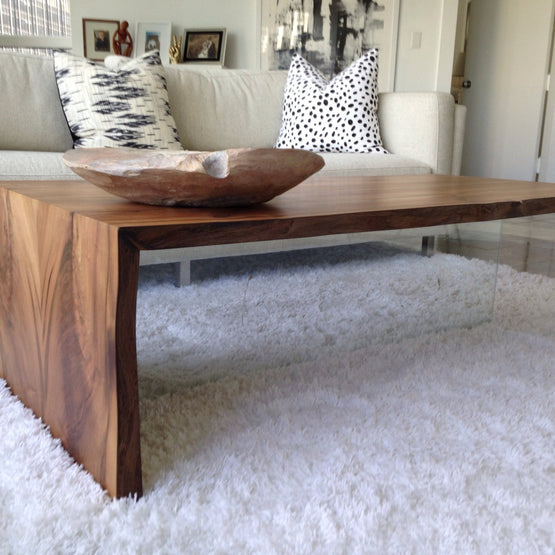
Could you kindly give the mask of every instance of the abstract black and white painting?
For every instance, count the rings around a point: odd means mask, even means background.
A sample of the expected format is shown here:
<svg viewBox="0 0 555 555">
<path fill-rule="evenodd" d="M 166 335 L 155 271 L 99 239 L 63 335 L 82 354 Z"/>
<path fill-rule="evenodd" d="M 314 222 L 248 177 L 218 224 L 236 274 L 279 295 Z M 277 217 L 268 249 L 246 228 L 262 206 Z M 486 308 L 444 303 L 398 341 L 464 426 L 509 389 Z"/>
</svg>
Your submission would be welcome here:
<svg viewBox="0 0 555 555">
<path fill-rule="evenodd" d="M 337 74 L 371 48 L 379 48 L 379 69 L 378 86 L 380 91 L 393 91 L 399 5 L 399 0 L 261 0 L 261 69 L 288 69 L 292 53 L 297 52 L 329 78 Z"/>
</svg>

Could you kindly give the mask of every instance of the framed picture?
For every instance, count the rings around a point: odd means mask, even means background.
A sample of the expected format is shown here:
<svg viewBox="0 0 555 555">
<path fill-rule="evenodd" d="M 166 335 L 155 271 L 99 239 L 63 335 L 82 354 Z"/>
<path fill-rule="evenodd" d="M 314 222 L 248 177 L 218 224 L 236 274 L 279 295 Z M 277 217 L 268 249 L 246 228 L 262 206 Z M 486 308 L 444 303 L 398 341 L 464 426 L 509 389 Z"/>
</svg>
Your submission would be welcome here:
<svg viewBox="0 0 555 555">
<path fill-rule="evenodd" d="M 169 63 L 169 51 L 171 40 L 171 23 L 145 23 L 139 22 L 137 24 L 135 41 L 136 49 L 136 57 L 153 50 L 159 50 L 161 57 L 163 63 Z"/>
<path fill-rule="evenodd" d="M 109 20 L 87 19 L 83 18 L 83 28 L 84 56 L 95 61 L 103 61 L 109 55 L 114 55 L 112 43 L 113 36 L 119 30 L 119 21 L 113 20 Z"/>
<path fill-rule="evenodd" d="M 221 65 L 225 64 L 224 63 L 226 42 L 226 28 L 222 29 L 202 29 L 190 30 L 186 29 L 184 32 L 185 36 L 183 62 L 210 63 Z"/>
<path fill-rule="evenodd" d="M 297 0 L 260 0 L 260 61 L 261 69 L 289 69 L 292 53 L 297 52 L 329 78 L 337 74 L 371 48 L 379 48 L 379 60 L 378 89 L 382 92 L 394 90 L 394 82 L 399 11 L 399 0 L 340 0 L 301 2 Z"/>
</svg>

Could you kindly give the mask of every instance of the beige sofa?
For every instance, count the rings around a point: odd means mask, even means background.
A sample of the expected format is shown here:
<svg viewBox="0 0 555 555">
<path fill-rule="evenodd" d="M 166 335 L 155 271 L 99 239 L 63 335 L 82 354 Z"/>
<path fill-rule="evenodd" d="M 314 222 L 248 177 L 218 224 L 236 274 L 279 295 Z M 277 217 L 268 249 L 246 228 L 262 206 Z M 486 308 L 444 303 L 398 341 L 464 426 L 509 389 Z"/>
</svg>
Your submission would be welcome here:
<svg viewBox="0 0 555 555">
<path fill-rule="evenodd" d="M 171 108 L 184 148 L 195 150 L 217 150 L 235 147 L 272 147 L 280 130 L 283 94 L 287 73 L 283 71 L 259 72 L 244 70 L 202 68 L 181 65 L 165 67 Z M 382 93 L 379 97 L 379 118 L 381 135 L 385 148 L 392 154 L 323 153 L 326 164 L 321 173 L 333 175 L 393 175 L 433 173 L 458 174 L 460 170 L 464 132 L 465 108 L 455 104 L 451 94 L 437 92 L 417 92 L 413 93 Z M 76 179 L 75 175 L 62 163 L 62 154 L 72 147 L 72 139 L 59 100 L 51 59 L 17 54 L 0 54 L 0 88 L 2 95 L 0 106 L 0 180 L 37 179 Z M 141 263 L 180 262 L 181 282 L 189 280 L 189 260 L 204 257 L 267 251 L 337 243 L 349 239 L 344 237 L 325 237 L 310 241 L 269 242 L 141 253 Z"/>
</svg>

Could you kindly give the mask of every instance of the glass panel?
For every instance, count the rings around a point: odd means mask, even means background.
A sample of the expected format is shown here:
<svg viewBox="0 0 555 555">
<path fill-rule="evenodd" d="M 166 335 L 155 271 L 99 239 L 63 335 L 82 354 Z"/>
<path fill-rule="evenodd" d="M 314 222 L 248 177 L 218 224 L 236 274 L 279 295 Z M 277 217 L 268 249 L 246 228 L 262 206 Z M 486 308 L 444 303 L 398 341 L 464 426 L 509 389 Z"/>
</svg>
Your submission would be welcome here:
<svg viewBox="0 0 555 555">
<path fill-rule="evenodd" d="M 540 216 L 510 219 L 505 221 L 503 225 L 500 253 L 500 263 L 508 265 L 520 271 L 545 275 L 549 277 L 555 277 L 555 214 L 549 214 Z"/>
<path fill-rule="evenodd" d="M 483 224 L 466 224 L 411 230 L 321 237 L 309 239 L 221 246 L 209 251 L 198 249 L 190 250 L 192 285 L 174 289 L 174 265 L 142 266 L 137 311 L 137 336 L 140 364 L 146 367 L 155 355 L 157 341 L 168 343 L 179 359 L 179 353 L 194 353 L 191 374 L 183 379 L 201 380 L 217 374 L 300 362 L 374 345 L 397 342 L 402 339 L 452 327 L 471 326 L 492 318 L 495 294 L 500 222 Z M 163 328 L 171 320 L 171 330 L 183 330 L 168 339 L 142 336 L 143 322 L 150 319 L 168 290 L 176 293 L 177 314 L 164 318 Z M 422 254 L 422 237 L 434 237 L 434 248 L 428 241 L 429 253 Z M 319 247 L 298 249 L 308 243 Z"/>
<path fill-rule="evenodd" d="M 378 240 L 399 250 L 399 256 L 404 256 L 407 269 L 403 306 L 405 321 L 403 335 L 407 336 L 454 327 L 468 327 L 491 319 L 493 312 L 502 221 L 449 225 L 369 234 L 374 241 Z"/>
</svg>

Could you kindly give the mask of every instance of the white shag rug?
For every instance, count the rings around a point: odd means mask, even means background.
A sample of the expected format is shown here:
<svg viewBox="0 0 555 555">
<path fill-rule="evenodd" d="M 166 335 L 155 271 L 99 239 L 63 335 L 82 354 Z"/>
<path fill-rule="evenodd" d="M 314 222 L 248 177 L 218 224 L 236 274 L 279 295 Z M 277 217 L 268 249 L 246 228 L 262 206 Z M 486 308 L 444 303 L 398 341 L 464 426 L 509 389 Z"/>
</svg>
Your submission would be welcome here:
<svg viewBox="0 0 555 555">
<path fill-rule="evenodd" d="M 140 376 L 142 448 L 145 495 L 141 500 L 110 500 L 89 475 L 75 464 L 48 431 L 0 382 L 0 554 L 9 553 L 300 553 L 554 553 L 555 545 L 555 280 L 499 267 L 493 319 L 486 322 L 495 275 L 491 264 L 444 254 L 428 259 L 378 246 L 359 246 L 197 264 L 194 285 L 180 289 L 174 287 L 169 267 L 142 269 L 137 317 Z M 478 323 L 470 327 L 449 328 L 469 318 Z"/>
</svg>

